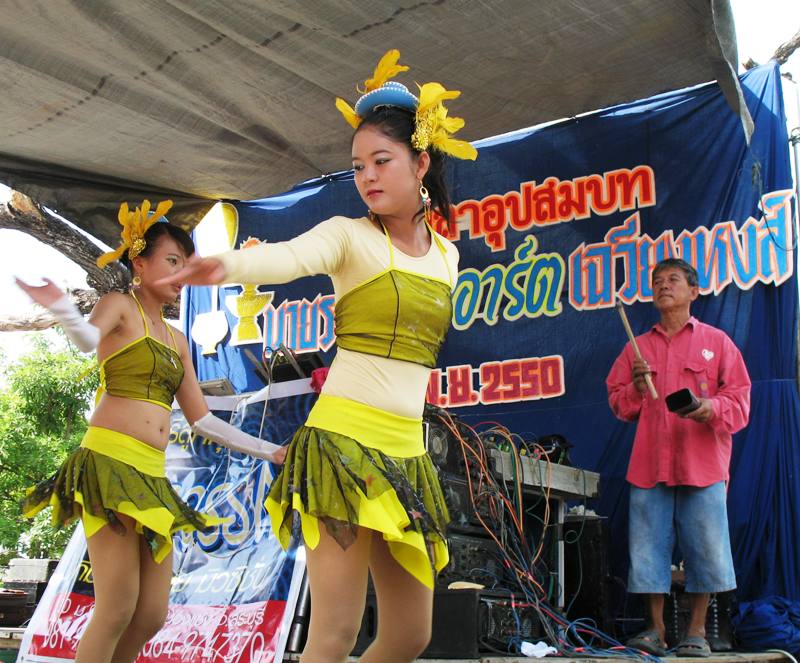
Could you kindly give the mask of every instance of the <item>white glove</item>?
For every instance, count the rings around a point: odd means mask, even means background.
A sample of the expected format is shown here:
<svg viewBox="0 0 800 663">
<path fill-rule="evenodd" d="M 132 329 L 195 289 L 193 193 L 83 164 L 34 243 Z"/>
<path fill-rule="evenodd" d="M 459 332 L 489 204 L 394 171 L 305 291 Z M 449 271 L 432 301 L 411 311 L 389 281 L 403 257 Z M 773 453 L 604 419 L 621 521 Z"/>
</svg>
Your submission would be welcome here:
<svg viewBox="0 0 800 663">
<path fill-rule="evenodd" d="M 99 343 L 101 334 L 99 328 L 88 322 L 68 296 L 65 295 L 47 307 L 60 323 L 69 339 L 75 344 L 80 351 L 87 353 L 93 351 Z"/>
<path fill-rule="evenodd" d="M 255 457 L 277 462 L 282 462 L 285 452 L 285 448 L 258 438 L 243 431 L 217 417 L 209 412 L 194 423 L 191 428 L 196 435 L 200 435 L 217 443 L 233 451 L 242 452 Z"/>
</svg>

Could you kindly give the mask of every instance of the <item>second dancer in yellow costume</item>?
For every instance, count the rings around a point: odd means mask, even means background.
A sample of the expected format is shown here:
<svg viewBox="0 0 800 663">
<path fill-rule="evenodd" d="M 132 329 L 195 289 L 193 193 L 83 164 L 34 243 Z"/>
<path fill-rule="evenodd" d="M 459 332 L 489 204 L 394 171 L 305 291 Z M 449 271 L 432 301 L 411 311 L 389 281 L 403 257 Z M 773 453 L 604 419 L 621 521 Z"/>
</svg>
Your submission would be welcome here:
<svg viewBox="0 0 800 663">
<path fill-rule="evenodd" d="M 354 109 L 339 99 L 336 105 L 355 130 L 351 145 L 355 184 L 370 213 L 362 218 L 333 217 L 293 240 L 231 252 L 207 259 L 192 258 L 173 279 L 194 285 L 227 282 L 284 283 L 306 275 L 327 274 L 332 278 L 336 299 L 337 353 L 321 395 L 291 444 L 283 471 L 272 486 L 266 505 L 282 545 L 289 544 L 294 514 L 300 514 L 311 590 L 311 620 L 308 640 L 301 660 L 305 663 L 343 661 L 353 648 L 362 617 L 369 572 L 377 594 L 379 622 L 376 639 L 360 660 L 367 662 L 413 661 L 430 640 L 435 573 L 449 562 L 445 534 L 448 515 L 434 466 L 424 449 L 422 415 L 428 379 L 452 319 L 451 296 L 458 273 L 457 248 L 430 227 L 430 209 L 449 218 L 450 201 L 443 177 L 445 155 L 474 159 L 477 153 L 471 145 L 450 136 L 464 125 L 461 119 L 448 117 L 442 101 L 459 96 L 436 82 L 421 86 L 417 97 L 404 86 L 387 80 L 408 68 L 398 64 L 399 52 L 391 51 L 384 56 Z"/>
</svg>

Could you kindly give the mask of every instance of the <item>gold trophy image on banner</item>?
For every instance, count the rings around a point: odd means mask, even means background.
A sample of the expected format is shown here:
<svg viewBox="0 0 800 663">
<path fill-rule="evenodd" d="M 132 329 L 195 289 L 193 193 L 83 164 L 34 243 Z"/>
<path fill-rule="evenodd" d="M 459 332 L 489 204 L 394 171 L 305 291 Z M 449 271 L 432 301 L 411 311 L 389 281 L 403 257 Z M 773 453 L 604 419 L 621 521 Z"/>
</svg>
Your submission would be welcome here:
<svg viewBox="0 0 800 663">
<path fill-rule="evenodd" d="M 225 302 L 227 307 L 239 320 L 231 332 L 230 345 L 243 345 L 263 342 L 263 329 L 256 323 L 257 318 L 273 300 L 274 292 L 270 291 L 265 293 L 258 290 L 258 284 L 241 284 L 243 291 L 239 294 L 226 296 Z M 241 250 L 262 243 L 256 238 L 250 237 L 239 245 Z"/>
</svg>

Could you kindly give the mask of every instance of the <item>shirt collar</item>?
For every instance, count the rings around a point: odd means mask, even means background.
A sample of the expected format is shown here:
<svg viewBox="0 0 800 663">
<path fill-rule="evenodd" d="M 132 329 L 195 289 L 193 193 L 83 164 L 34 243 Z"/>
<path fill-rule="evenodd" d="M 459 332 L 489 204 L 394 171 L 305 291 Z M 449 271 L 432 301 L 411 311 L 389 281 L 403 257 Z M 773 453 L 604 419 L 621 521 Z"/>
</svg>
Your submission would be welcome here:
<svg viewBox="0 0 800 663">
<path fill-rule="evenodd" d="M 698 322 L 698 321 L 692 314 L 690 316 L 685 324 L 675 335 L 682 332 L 686 327 L 690 327 L 693 332 Z M 652 326 L 651 331 L 660 334 L 664 336 L 668 336 L 667 332 L 664 329 L 659 322 Z"/>
</svg>

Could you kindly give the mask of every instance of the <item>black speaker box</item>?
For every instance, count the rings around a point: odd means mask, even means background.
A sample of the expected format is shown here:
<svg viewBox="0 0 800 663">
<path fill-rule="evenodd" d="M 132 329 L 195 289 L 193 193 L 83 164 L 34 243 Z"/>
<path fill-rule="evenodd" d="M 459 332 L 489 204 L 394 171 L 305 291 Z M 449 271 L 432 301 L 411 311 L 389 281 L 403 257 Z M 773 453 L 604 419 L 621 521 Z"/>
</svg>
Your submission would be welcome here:
<svg viewBox="0 0 800 663">
<path fill-rule="evenodd" d="M 594 517 L 583 518 L 566 520 L 563 527 L 565 570 L 565 606 L 569 608 L 567 615 L 570 619 L 592 618 L 602 630 L 610 633 L 613 627 L 613 617 L 609 600 L 609 543 L 605 519 Z"/>
<path fill-rule="evenodd" d="M 482 590 L 456 590 L 436 589 L 434 595 L 433 622 L 431 642 L 419 658 L 462 659 L 474 659 L 479 657 L 481 651 L 500 649 L 506 650 L 510 639 L 520 637 L 527 640 L 543 638 L 543 631 L 536 608 L 519 597 L 507 593 Z M 368 591 L 363 621 L 353 653 L 357 656 L 363 654 L 376 635 L 377 627 L 377 609 L 376 598 L 373 591 Z"/>
<path fill-rule="evenodd" d="M 716 652 L 733 651 L 733 635 L 731 621 L 731 613 L 734 591 L 711 595 L 706 618 L 706 637 L 712 650 Z M 669 647 L 677 646 L 683 638 L 690 618 L 690 608 L 689 597 L 684 591 L 682 586 L 674 585 L 664 604 L 664 619 L 666 628 L 665 639 Z"/>
<path fill-rule="evenodd" d="M 437 578 L 437 586 L 446 588 L 452 581 L 467 581 L 481 584 L 490 587 L 502 580 L 504 567 L 500 551 L 496 543 L 492 539 L 460 534 L 449 534 L 448 541 L 450 559 L 449 563 L 439 574 Z"/>
<path fill-rule="evenodd" d="M 497 528 L 497 524 L 490 515 L 487 501 L 478 498 L 475 506 L 473 505 L 467 480 L 462 476 L 456 476 L 448 474 L 440 474 L 440 482 L 451 520 L 448 526 L 448 532 L 486 536 L 486 531 L 481 523 L 481 518 L 494 532 Z"/>
</svg>

